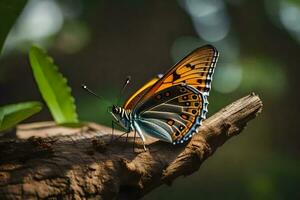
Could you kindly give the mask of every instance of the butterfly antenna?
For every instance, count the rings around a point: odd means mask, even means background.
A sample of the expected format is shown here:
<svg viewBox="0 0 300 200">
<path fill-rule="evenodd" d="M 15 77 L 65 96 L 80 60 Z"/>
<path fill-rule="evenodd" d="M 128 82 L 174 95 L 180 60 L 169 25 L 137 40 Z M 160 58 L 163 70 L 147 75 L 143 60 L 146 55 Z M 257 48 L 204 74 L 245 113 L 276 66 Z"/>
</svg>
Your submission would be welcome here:
<svg viewBox="0 0 300 200">
<path fill-rule="evenodd" d="M 106 99 L 101 96 L 98 95 L 87 87 L 85 84 L 81 84 L 81 87 L 89 93 L 98 98 L 99 99 L 100 99 L 110 104 L 110 102 L 106 100 Z"/>
<path fill-rule="evenodd" d="M 121 90 L 119 94 L 119 96 L 117 101 L 117 105 L 119 105 L 119 102 L 124 91 L 126 87 L 127 87 L 131 80 L 131 77 L 129 76 L 127 76 L 126 81 L 125 81 Z"/>
</svg>

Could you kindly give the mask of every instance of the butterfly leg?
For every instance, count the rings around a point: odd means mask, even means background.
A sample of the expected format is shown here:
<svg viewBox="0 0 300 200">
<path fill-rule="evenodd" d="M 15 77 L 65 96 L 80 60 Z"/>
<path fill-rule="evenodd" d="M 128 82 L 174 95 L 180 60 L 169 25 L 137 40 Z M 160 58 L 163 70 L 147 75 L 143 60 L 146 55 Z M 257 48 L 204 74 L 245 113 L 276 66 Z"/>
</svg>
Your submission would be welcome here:
<svg viewBox="0 0 300 200">
<path fill-rule="evenodd" d="M 145 145 L 145 142 L 142 140 L 144 150 L 145 150 L 146 153 L 147 149 Z"/>
<path fill-rule="evenodd" d="M 119 125 L 119 124 L 114 121 L 112 121 L 112 131 L 110 143 L 111 143 L 117 140 L 126 134 L 126 144 L 127 142 L 129 133 L 131 132 L 129 131 L 127 131 L 118 136 L 115 140 L 114 137 L 114 133 L 115 125 L 116 125 L 122 128 L 123 130 L 123 127 Z"/>
<path fill-rule="evenodd" d="M 125 133 L 121 135 L 124 135 L 126 133 L 125 143 L 123 144 L 123 148 L 126 147 L 127 142 L 128 144 L 128 139 L 130 131 L 125 131 L 127 132 L 123 132 Z"/>
<path fill-rule="evenodd" d="M 113 140 L 114 130 L 114 123 L 116 122 L 112 121 L 112 126 L 111 124 L 112 130 L 112 132 L 110 142 L 114 141 Z"/>
<path fill-rule="evenodd" d="M 135 144 L 136 134 L 136 130 L 134 133 L 133 147 L 133 153 L 135 150 Z M 147 151 L 147 149 L 143 140 L 142 141 L 144 150 Z"/>
<path fill-rule="evenodd" d="M 134 132 L 133 145 L 133 153 L 135 150 L 135 145 L 136 133 L 136 129 Z"/>
<path fill-rule="evenodd" d="M 127 144 L 130 131 L 127 131 L 126 133 L 126 137 L 125 142 Z"/>
<path fill-rule="evenodd" d="M 138 133 L 141 138 L 143 145 L 145 151 L 147 151 L 147 149 L 145 145 L 145 138 L 139 125 L 135 122 L 134 123 L 135 131 Z"/>
<path fill-rule="evenodd" d="M 113 140 L 112 140 L 111 144 L 112 143 L 118 140 L 126 134 L 128 134 L 128 132 L 123 132 L 123 133 Z"/>
</svg>

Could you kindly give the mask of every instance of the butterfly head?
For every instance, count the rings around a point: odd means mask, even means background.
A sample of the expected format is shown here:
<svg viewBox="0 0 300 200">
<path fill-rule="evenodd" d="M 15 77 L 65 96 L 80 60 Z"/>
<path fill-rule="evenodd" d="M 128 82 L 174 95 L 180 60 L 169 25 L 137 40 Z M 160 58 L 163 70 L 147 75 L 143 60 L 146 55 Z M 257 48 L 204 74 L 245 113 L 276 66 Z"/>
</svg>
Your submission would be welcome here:
<svg viewBox="0 0 300 200">
<path fill-rule="evenodd" d="M 126 110 L 123 108 L 118 106 L 112 105 L 114 106 L 110 107 L 110 112 L 111 114 L 114 118 L 119 124 L 120 125 L 125 129 L 129 131 L 130 131 L 130 116 L 131 116 L 128 110 Z"/>
<path fill-rule="evenodd" d="M 113 106 L 108 107 L 108 111 L 113 117 L 116 121 L 119 121 L 119 110 L 118 106 L 113 105 Z"/>
<path fill-rule="evenodd" d="M 122 115 L 123 109 L 121 107 L 114 105 L 111 107 L 109 107 L 109 111 L 111 114 L 116 120 L 116 121 L 120 121 L 122 119 Z"/>
<path fill-rule="evenodd" d="M 113 105 L 111 108 L 111 113 L 116 115 L 121 113 L 121 107 Z"/>
</svg>

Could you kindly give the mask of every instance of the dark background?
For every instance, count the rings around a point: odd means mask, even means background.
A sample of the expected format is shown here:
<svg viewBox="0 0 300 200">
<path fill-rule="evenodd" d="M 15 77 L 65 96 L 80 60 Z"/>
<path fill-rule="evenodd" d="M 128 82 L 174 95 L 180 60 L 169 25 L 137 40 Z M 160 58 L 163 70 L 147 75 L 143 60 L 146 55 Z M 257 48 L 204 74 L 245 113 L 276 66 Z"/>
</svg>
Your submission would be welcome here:
<svg viewBox="0 0 300 200">
<path fill-rule="evenodd" d="M 300 106 L 299 102 L 300 42 L 300 0 L 183 0 L 179 1 L 101 0 L 97 1 L 69 0 L 31 0 L 28 4 L 8 37 L 4 52 L 0 60 L 0 105 L 33 100 L 42 101 L 32 75 L 27 53 L 31 44 L 36 43 L 47 49 L 72 88 L 72 93 L 75 98 L 80 119 L 84 121 L 93 121 L 108 125 L 112 119 L 106 111 L 109 104 L 90 96 L 80 88 L 81 83 L 85 83 L 92 89 L 112 103 L 116 103 L 120 89 L 127 75 L 131 75 L 132 81 L 130 86 L 122 97 L 123 101 L 144 83 L 158 73 L 163 73 L 177 61 L 195 48 L 209 43 L 215 45 L 221 54 L 215 74 L 210 97 L 209 116 L 229 103 L 252 92 L 259 94 L 264 104 L 263 113 L 249 125 L 242 134 L 226 143 L 214 156 L 206 161 L 198 172 L 190 176 L 176 180 L 171 187 L 162 186 L 143 198 L 145 199 L 300 199 L 299 185 L 300 181 L 300 139 L 298 127 Z M 48 120 L 52 120 L 46 106 L 42 111 L 25 122 Z"/>
</svg>

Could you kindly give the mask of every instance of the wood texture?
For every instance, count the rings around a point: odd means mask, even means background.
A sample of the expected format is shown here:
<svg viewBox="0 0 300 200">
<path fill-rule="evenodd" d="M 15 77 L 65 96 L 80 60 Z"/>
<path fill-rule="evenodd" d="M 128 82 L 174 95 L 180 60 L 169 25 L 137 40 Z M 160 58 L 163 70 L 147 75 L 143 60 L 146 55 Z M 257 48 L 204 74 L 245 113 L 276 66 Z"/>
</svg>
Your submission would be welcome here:
<svg viewBox="0 0 300 200">
<path fill-rule="evenodd" d="M 202 162 L 214 153 L 216 149 L 233 136 L 239 134 L 250 120 L 256 117 L 262 108 L 262 103 L 259 97 L 253 93 L 236 101 L 218 112 L 204 122 L 199 131 L 190 141 L 185 144 L 176 146 L 147 138 L 148 151 L 145 153 L 138 138 L 133 152 L 133 133 L 125 142 L 126 136 L 110 143 L 111 133 L 110 128 L 91 123 L 82 128 L 73 129 L 55 126 L 54 122 L 46 122 L 23 125 L 19 126 L 16 133 L 18 139 L 0 139 L 0 199 L 30 199 L 47 198 L 80 199 L 84 198 L 97 199 L 138 199 L 162 184 L 171 184 L 176 177 L 189 175 L 198 170 Z M 122 133 L 116 131 L 115 138 Z"/>
</svg>

